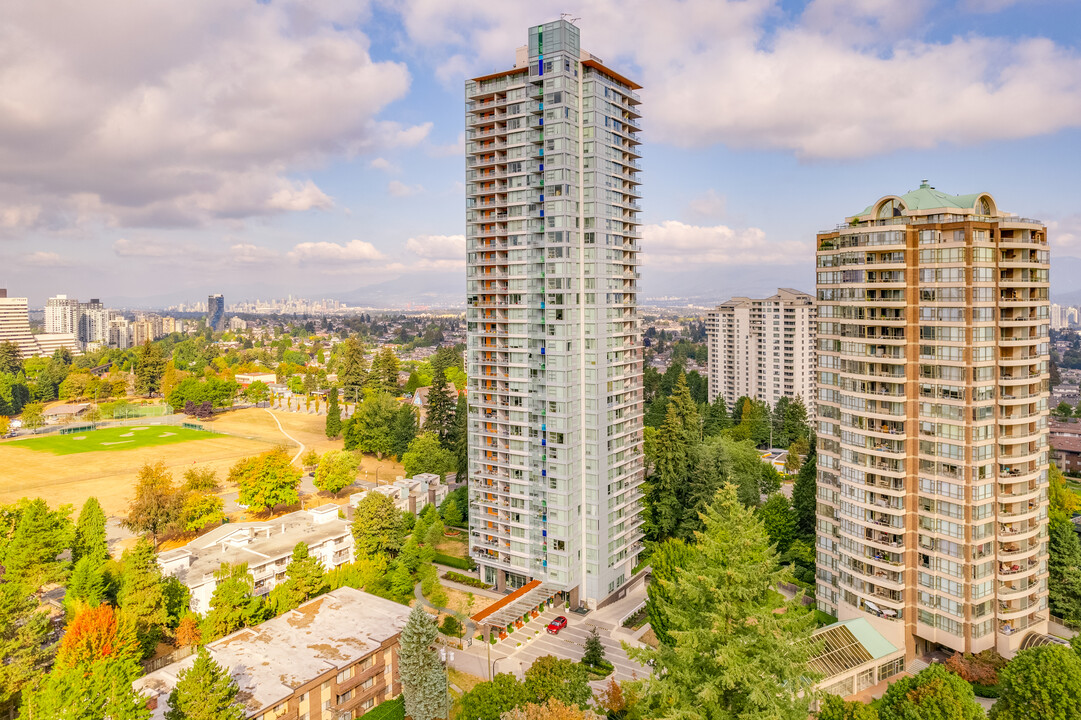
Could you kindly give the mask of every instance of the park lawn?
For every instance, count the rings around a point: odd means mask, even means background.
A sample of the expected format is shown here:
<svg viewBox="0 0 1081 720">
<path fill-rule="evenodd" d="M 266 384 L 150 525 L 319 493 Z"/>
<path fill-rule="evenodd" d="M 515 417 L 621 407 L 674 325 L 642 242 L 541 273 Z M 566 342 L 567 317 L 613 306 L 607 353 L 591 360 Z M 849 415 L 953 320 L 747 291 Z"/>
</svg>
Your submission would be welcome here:
<svg viewBox="0 0 1081 720">
<path fill-rule="evenodd" d="M 163 425 L 153 425 L 137 427 L 117 427 L 86 431 L 75 434 L 42 436 L 11 441 L 5 445 L 49 453 L 56 455 L 106 451 L 119 451 L 180 443 L 196 440 L 203 440 L 215 437 L 214 433 L 175 426 Z"/>
<path fill-rule="evenodd" d="M 454 557 L 465 558 L 468 556 L 468 545 L 465 532 L 459 532 L 459 535 L 452 537 L 444 537 L 436 546 L 436 550 L 440 553 Z"/>
</svg>

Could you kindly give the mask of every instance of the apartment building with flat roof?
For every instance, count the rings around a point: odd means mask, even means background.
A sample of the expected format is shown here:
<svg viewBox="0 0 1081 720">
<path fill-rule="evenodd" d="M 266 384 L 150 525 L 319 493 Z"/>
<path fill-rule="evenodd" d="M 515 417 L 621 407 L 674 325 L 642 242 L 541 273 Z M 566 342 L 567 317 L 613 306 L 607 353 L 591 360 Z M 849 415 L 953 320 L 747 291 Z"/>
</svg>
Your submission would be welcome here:
<svg viewBox="0 0 1081 720">
<path fill-rule="evenodd" d="M 910 658 L 939 648 L 970 653 L 992 648 L 1011 656 L 1027 636 L 1048 631 L 1047 576 L 1049 329 L 1047 228 L 1040 222 L 1002 212 L 989 193 L 955 196 L 938 191 L 925 182 L 914 192 L 883 197 L 817 238 L 818 346 L 818 607 L 844 620 L 863 617 Z"/>
<path fill-rule="evenodd" d="M 815 404 L 815 349 L 816 315 L 814 296 L 791 288 L 780 288 L 775 295 L 761 299 L 734 297 L 707 314 L 708 372 L 708 396 L 711 403 L 719 394 L 730 409 L 743 396 L 766 401 L 772 408 L 781 397 L 801 398 L 807 409 L 809 417 L 813 417 Z"/>
<path fill-rule="evenodd" d="M 642 546 L 643 349 L 637 312 L 640 190 L 639 85 L 580 48 L 579 28 L 563 20 L 530 28 L 511 68 L 466 82 L 467 310 L 469 405 L 470 550 L 484 580 L 503 588 L 519 588 L 536 579 L 565 592 L 573 604 L 601 605 L 629 582 Z"/>
<path fill-rule="evenodd" d="M 236 701 L 242 706 L 245 718 L 265 720 L 315 720 L 356 718 L 401 693 L 398 656 L 400 634 L 411 608 L 349 587 L 343 587 L 306 602 L 298 608 L 259 625 L 238 631 L 205 646 L 212 659 L 224 668 L 240 686 Z M 176 686 L 180 672 L 191 667 L 196 658 L 192 656 L 138 678 L 132 686 L 146 697 L 152 720 L 164 720 L 170 694 Z"/>
</svg>

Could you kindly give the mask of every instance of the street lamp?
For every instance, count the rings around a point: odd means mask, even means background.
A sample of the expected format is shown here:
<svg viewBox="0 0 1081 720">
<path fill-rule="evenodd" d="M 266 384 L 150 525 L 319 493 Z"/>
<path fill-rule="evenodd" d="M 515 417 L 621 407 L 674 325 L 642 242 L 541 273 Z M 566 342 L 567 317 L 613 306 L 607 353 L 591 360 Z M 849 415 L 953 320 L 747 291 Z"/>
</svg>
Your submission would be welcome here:
<svg viewBox="0 0 1081 720">
<path fill-rule="evenodd" d="M 454 655 L 453 651 L 448 651 L 444 637 L 444 645 L 440 650 L 440 658 L 444 665 L 446 676 L 446 718 L 449 720 L 452 705 L 450 692 L 449 673 L 450 664 L 454 659 Z"/>
</svg>

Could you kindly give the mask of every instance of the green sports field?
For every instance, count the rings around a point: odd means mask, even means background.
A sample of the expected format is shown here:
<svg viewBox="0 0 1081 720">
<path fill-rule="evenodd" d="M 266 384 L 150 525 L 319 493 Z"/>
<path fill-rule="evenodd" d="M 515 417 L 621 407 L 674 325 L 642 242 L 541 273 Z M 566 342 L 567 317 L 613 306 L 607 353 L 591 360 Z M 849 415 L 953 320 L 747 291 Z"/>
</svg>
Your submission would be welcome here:
<svg viewBox="0 0 1081 720">
<path fill-rule="evenodd" d="M 13 446 L 60 455 L 102 451 L 116 451 L 180 443 L 195 440 L 207 439 L 221 436 L 213 433 L 166 425 L 155 425 L 142 427 L 114 427 L 66 435 L 53 435 L 15 440 L 4 445 Z"/>
</svg>

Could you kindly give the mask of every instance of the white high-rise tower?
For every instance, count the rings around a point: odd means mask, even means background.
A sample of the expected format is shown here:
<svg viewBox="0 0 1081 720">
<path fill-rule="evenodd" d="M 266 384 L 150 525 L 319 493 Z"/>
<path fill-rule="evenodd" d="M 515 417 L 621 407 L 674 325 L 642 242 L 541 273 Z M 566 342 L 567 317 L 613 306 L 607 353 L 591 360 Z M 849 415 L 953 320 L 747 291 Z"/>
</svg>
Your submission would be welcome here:
<svg viewBox="0 0 1081 720">
<path fill-rule="evenodd" d="M 512 589 L 535 579 L 566 593 L 572 604 L 600 605 L 629 580 L 641 546 L 643 371 L 642 346 L 636 308 L 639 240 L 639 86 L 580 48 L 578 27 L 563 20 L 530 28 L 527 47 L 520 48 L 513 68 L 466 82 L 467 170 L 469 443 L 471 552 L 485 580 Z"/>
</svg>

